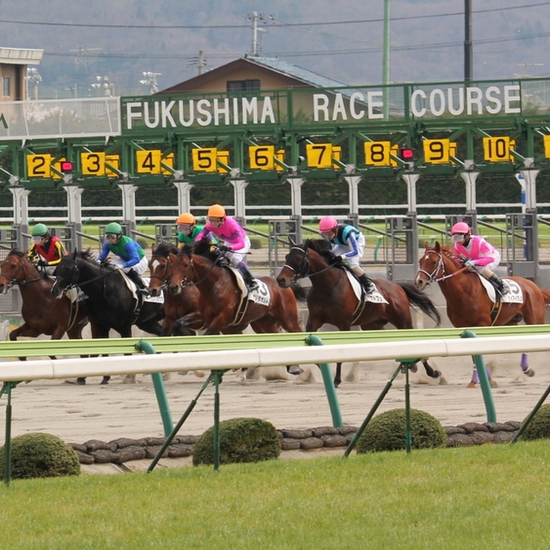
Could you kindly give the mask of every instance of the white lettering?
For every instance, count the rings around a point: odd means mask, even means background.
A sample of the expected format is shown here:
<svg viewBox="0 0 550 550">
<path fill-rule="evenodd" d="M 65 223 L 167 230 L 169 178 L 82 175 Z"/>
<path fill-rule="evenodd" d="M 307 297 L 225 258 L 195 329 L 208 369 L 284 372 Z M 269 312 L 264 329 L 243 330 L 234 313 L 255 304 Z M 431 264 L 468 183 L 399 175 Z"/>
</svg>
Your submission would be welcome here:
<svg viewBox="0 0 550 550">
<path fill-rule="evenodd" d="M 323 94 L 313 94 L 313 98 L 314 120 L 316 122 L 320 121 L 319 116 L 321 112 L 324 116 L 323 121 L 328 121 L 329 117 L 328 108 L 329 100 L 327 95 Z"/>
<path fill-rule="evenodd" d="M 332 120 L 334 121 L 338 120 L 339 114 L 342 118 L 342 120 L 347 120 L 347 115 L 342 95 L 341 93 L 336 93 L 335 96 L 334 103 Z"/>
<path fill-rule="evenodd" d="M 161 106 L 161 118 L 162 122 L 161 123 L 163 128 L 165 128 L 169 125 L 174 128 L 176 127 L 176 123 L 173 117 L 172 118 L 171 110 L 175 104 L 175 100 L 168 102 L 168 104 L 164 101 L 162 101 Z"/>
<path fill-rule="evenodd" d="M 132 129 L 132 122 L 135 118 L 135 120 L 142 120 L 142 103 L 138 102 L 129 102 L 126 104 L 127 122 L 127 129 L 130 130 Z M 134 111 L 134 108 L 138 108 L 140 111 Z"/>
<path fill-rule="evenodd" d="M 223 114 L 225 126 L 230 124 L 230 115 L 229 98 L 223 99 L 222 107 L 219 100 L 216 97 L 214 100 L 214 125 L 218 126 L 220 123 L 220 119 Z"/>
<path fill-rule="evenodd" d="M 478 114 L 483 114 L 482 97 L 483 96 L 482 91 L 479 87 L 467 87 L 466 90 L 467 114 L 470 115 L 473 113 L 473 106 L 476 105 L 478 110 Z"/>
<path fill-rule="evenodd" d="M 183 99 L 178 102 L 179 112 L 179 121 L 183 127 L 189 127 L 193 125 L 194 121 L 194 100 L 190 99 L 188 107 L 189 113 L 189 119 L 185 121 L 185 110 L 184 103 Z"/>
<path fill-rule="evenodd" d="M 464 110 L 464 89 L 461 87 L 456 90 L 451 89 L 453 88 L 448 88 L 448 109 L 451 114 L 456 116 L 462 114 Z M 455 109 L 453 102 L 454 91 L 458 92 L 458 108 Z"/>
<path fill-rule="evenodd" d="M 509 114 L 517 113 L 521 113 L 521 95 L 518 93 L 513 96 L 513 92 L 520 92 L 520 86 L 516 85 L 504 86 L 504 97 L 505 113 L 511 113 Z M 510 104 L 512 102 L 518 102 L 518 107 L 511 107 Z"/>
<path fill-rule="evenodd" d="M 429 104 L 430 110 L 434 116 L 441 116 L 445 111 L 445 97 L 443 91 L 439 89 L 433 89 L 430 95 Z M 436 104 L 436 103 L 439 103 L 439 109 Z"/>
<path fill-rule="evenodd" d="M 376 101 L 376 98 L 381 98 L 383 95 L 382 91 L 369 91 L 367 95 L 368 107 L 368 119 L 383 119 L 383 101 Z M 375 112 L 375 108 L 379 110 L 378 112 Z"/>
<path fill-rule="evenodd" d="M 497 86 L 489 86 L 486 91 L 486 97 L 488 104 L 486 107 L 487 112 L 491 114 L 497 114 L 502 108 L 502 104 L 501 100 L 497 97 L 501 92 Z"/>
<path fill-rule="evenodd" d="M 258 124 L 258 112 L 257 97 L 248 98 L 242 97 L 242 119 L 243 124 L 248 124 L 248 117 L 251 116 L 253 124 Z"/>
<path fill-rule="evenodd" d="M 270 123 L 274 124 L 276 121 L 272 104 L 271 99 L 268 95 L 264 99 L 262 112 L 261 119 L 261 123 L 264 124 L 268 118 Z"/>
<path fill-rule="evenodd" d="M 239 109 L 238 98 L 234 96 L 233 101 L 233 124 L 237 125 L 239 122 Z"/>
<path fill-rule="evenodd" d="M 154 113 L 154 118 L 152 122 L 150 119 L 150 103 L 144 103 L 144 121 L 147 127 L 151 128 L 155 128 L 159 125 L 160 117 L 160 111 L 158 102 L 156 102 L 152 105 Z"/>
<path fill-rule="evenodd" d="M 420 90 L 415 90 L 411 95 L 411 111 L 413 115 L 417 117 L 421 117 L 425 115 L 427 110 L 425 106 L 426 99 L 426 95 L 424 91 Z M 421 101 L 418 107 L 417 105 L 417 100 Z"/>
<path fill-rule="evenodd" d="M 212 116 L 209 110 L 208 110 L 211 106 L 210 100 L 205 99 L 200 99 L 197 103 L 197 112 L 205 117 L 197 118 L 197 123 L 202 126 L 208 126 L 212 121 Z"/>
<path fill-rule="evenodd" d="M 364 102 L 364 98 L 363 94 L 358 92 L 354 92 L 350 98 L 350 114 L 353 119 L 358 120 L 364 117 L 365 111 L 361 109 L 358 113 L 355 108 L 355 102 L 357 101 Z"/>
</svg>

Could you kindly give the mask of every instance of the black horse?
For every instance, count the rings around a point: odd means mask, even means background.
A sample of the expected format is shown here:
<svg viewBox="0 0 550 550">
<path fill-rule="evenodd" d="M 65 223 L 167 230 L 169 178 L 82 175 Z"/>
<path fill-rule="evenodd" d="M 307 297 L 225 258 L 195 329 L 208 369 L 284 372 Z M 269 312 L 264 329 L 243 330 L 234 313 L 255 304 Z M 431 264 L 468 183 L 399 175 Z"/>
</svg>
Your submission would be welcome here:
<svg viewBox="0 0 550 550">
<path fill-rule="evenodd" d="M 74 251 L 73 255 L 65 256 L 56 268 L 56 280 L 51 290 L 52 296 L 56 298 L 62 297 L 68 288 L 79 287 L 88 297 L 88 314 L 92 321 L 94 338 L 108 338 L 111 328 L 119 333 L 121 337 L 131 337 L 134 323 L 139 329 L 160 337 L 162 330 L 161 322 L 164 316 L 163 304 L 154 302 L 141 302 L 128 287 L 121 272 L 109 263 L 103 264 L 98 263 L 89 250 L 83 251 Z M 104 377 L 102 384 L 107 383 L 110 377 Z M 79 383 L 83 382 L 80 378 Z"/>
</svg>

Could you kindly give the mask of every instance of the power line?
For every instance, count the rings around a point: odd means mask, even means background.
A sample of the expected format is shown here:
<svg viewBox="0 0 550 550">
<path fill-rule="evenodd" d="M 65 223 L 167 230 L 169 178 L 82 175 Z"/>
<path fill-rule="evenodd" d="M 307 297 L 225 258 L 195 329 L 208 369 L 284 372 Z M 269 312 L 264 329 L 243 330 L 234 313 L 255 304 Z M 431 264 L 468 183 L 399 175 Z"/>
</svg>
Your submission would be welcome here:
<svg viewBox="0 0 550 550">
<path fill-rule="evenodd" d="M 0 24 L 34 25 L 37 26 L 55 26 L 80 28 L 139 29 L 222 29 L 249 28 L 249 25 L 243 24 L 221 25 L 152 25 L 122 24 L 94 24 L 29 21 L 0 19 Z M 341 25 L 372 23 L 380 23 L 384 18 L 375 18 L 373 19 L 331 21 L 296 23 L 273 23 L 271 27 L 297 27 Z M 533 8 L 550 5 L 550 2 L 535 3 L 537 4 L 520 5 L 472 11 L 477 14 L 482 13 L 499 12 L 520 9 Z M 438 14 L 420 15 L 397 17 L 392 17 L 392 22 L 398 21 L 431 18 L 454 16 L 464 16 L 463 11 Z"/>
</svg>

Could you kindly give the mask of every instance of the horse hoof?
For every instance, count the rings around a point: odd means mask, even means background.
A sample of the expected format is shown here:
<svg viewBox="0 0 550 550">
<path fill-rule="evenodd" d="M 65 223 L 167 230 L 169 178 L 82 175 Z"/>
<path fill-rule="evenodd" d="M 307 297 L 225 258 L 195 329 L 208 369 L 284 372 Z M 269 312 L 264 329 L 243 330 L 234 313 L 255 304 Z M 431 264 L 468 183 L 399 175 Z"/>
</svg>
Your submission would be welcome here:
<svg viewBox="0 0 550 550">
<path fill-rule="evenodd" d="M 490 383 L 490 387 L 493 388 L 497 388 L 498 386 L 497 382 L 492 379 L 489 380 Z"/>
<path fill-rule="evenodd" d="M 84 378 L 77 378 L 76 383 L 78 385 L 86 385 L 86 379 Z"/>
<path fill-rule="evenodd" d="M 300 375 L 302 372 L 303 374 L 303 369 L 297 365 L 291 365 L 287 367 L 287 372 L 292 375 Z"/>
<path fill-rule="evenodd" d="M 472 381 L 471 380 L 467 386 L 467 388 L 475 388 L 476 386 L 476 382 Z"/>
<path fill-rule="evenodd" d="M 529 368 L 524 374 L 529 377 L 533 377 L 535 375 L 535 371 L 533 369 Z"/>
<path fill-rule="evenodd" d="M 110 377 L 111 376 L 106 376 L 105 378 L 104 376 L 100 384 L 101 385 L 107 385 L 109 383 Z"/>
</svg>

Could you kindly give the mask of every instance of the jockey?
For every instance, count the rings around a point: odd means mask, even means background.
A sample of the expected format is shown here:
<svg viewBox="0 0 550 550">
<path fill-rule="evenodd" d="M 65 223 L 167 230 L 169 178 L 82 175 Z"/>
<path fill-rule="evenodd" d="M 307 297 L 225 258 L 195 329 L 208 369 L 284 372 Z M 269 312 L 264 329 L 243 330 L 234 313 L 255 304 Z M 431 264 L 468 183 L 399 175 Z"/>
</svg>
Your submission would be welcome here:
<svg viewBox="0 0 550 550">
<path fill-rule="evenodd" d="M 482 237 L 478 235 L 471 235 L 471 228 L 464 222 L 458 222 L 453 226 L 451 231 L 453 247 L 453 253 L 461 257 L 469 268 L 475 270 L 489 280 L 495 287 L 501 295 L 508 293 L 509 291 L 500 278 L 492 271 L 499 265 L 501 258 L 499 251 Z"/>
<path fill-rule="evenodd" d="M 365 244 L 365 239 L 362 233 L 358 229 L 351 225 L 341 224 L 332 216 L 328 216 L 321 219 L 319 225 L 319 229 L 320 235 L 332 245 L 332 253 L 347 262 L 349 268 L 358 278 L 367 293 L 374 291 L 374 285 L 371 279 L 365 273 L 360 264 L 363 255 Z"/>
<path fill-rule="evenodd" d="M 33 244 L 28 253 L 28 257 L 31 262 L 39 267 L 43 267 L 48 275 L 52 275 L 62 259 L 67 253 L 62 242 L 59 237 L 51 235 L 47 226 L 42 223 L 37 223 L 32 230 L 32 236 Z"/>
<path fill-rule="evenodd" d="M 189 213 L 182 213 L 176 220 L 178 234 L 177 235 L 178 248 L 186 244 L 192 244 L 199 233 L 203 230 L 203 226 L 197 225 L 195 217 Z"/>
<path fill-rule="evenodd" d="M 119 257 L 110 261 L 118 268 L 125 272 L 132 281 L 136 284 L 138 292 L 145 295 L 150 294 L 140 275 L 148 268 L 148 261 L 142 248 L 139 244 L 128 236 L 123 235 L 122 227 L 117 222 L 112 222 L 107 225 L 105 229 L 105 241 L 101 251 L 97 259 L 100 262 L 106 259 L 110 252 Z"/>
<path fill-rule="evenodd" d="M 209 209 L 207 214 L 208 220 L 205 226 L 195 239 L 196 241 L 200 240 L 210 232 L 221 240 L 225 245 L 229 247 L 229 250 L 222 252 L 223 256 L 228 259 L 232 266 L 238 268 L 241 273 L 246 284 L 250 290 L 254 290 L 258 288 L 258 284 L 250 272 L 244 260 L 245 255 L 249 252 L 251 245 L 250 240 L 242 226 L 233 218 L 227 216 L 224 208 L 218 204 L 214 204 Z"/>
</svg>

